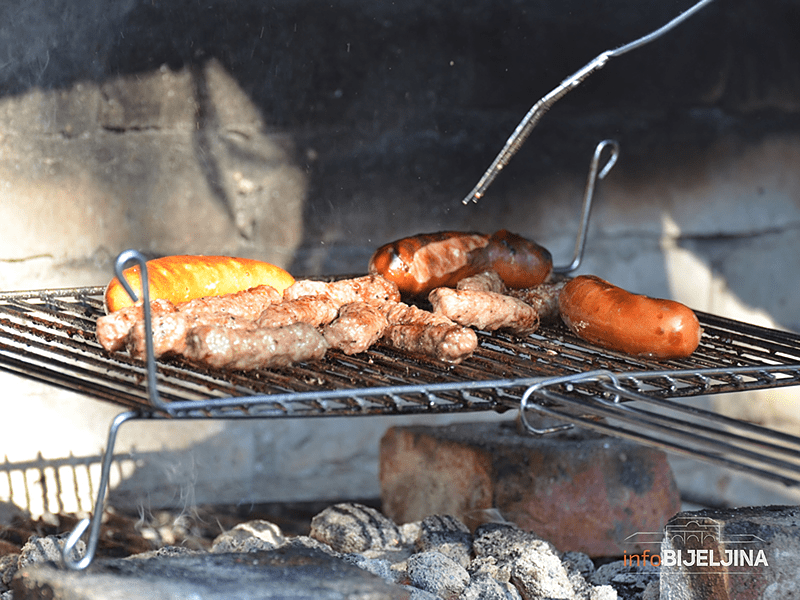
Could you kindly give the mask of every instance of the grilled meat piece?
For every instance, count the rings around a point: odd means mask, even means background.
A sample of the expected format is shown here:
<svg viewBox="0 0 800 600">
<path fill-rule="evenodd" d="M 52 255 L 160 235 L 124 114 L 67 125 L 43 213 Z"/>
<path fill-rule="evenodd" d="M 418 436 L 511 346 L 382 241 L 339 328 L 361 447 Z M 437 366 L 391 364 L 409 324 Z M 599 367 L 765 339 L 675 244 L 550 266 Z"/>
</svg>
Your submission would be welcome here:
<svg viewBox="0 0 800 600">
<path fill-rule="evenodd" d="M 193 328 L 186 339 L 186 347 L 182 355 L 193 361 L 214 368 L 237 370 L 253 370 L 286 366 L 299 361 L 317 360 L 323 358 L 329 346 L 322 334 L 314 326 L 304 323 L 298 323 L 276 328 L 231 328 L 204 325 Z"/>
<path fill-rule="evenodd" d="M 534 308 L 537 312 L 541 322 L 550 322 L 559 320 L 560 313 L 559 308 L 559 296 L 561 291 L 567 282 L 562 281 L 555 283 L 545 283 L 529 288 L 517 290 L 509 290 L 508 294 L 523 301 Z"/>
<path fill-rule="evenodd" d="M 240 319 L 254 319 L 259 316 L 266 306 L 281 301 L 281 295 L 273 286 L 262 285 L 250 289 L 230 294 L 200 298 L 176 305 L 167 300 L 158 299 L 151 302 L 151 314 L 153 318 L 154 340 L 157 335 L 161 336 L 155 345 L 158 349 L 155 356 L 173 352 L 173 346 L 180 350 L 181 336 L 200 319 L 206 320 L 206 315 L 218 315 L 211 318 L 218 324 L 225 320 L 226 315 Z M 142 306 L 133 306 L 124 308 L 98 319 L 96 326 L 96 333 L 98 340 L 105 349 L 111 351 L 121 350 L 127 345 L 134 356 L 144 358 L 144 316 Z M 178 313 L 182 315 L 163 320 L 156 320 L 157 315 Z"/>
<path fill-rule="evenodd" d="M 329 296 L 324 294 L 315 296 L 303 296 L 275 304 L 266 308 L 256 320 L 256 327 L 280 327 L 297 322 L 301 322 L 316 326 L 326 325 L 335 319 L 339 310 L 339 305 Z"/>
<path fill-rule="evenodd" d="M 335 320 L 324 328 L 323 333 L 330 346 L 338 349 L 349 355 L 365 351 L 373 344 L 379 340 L 388 326 L 385 306 L 366 302 L 353 302 L 342 306 Z"/>
<path fill-rule="evenodd" d="M 506 287 L 503 281 L 495 271 L 486 271 L 463 279 L 458 282 L 456 288 L 459 290 L 466 290 L 483 291 L 499 293 L 506 293 Z"/>
<path fill-rule="evenodd" d="M 443 315 L 437 315 L 414 306 L 399 302 L 388 305 L 386 316 L 390 324 L 384 333 L 383 340 L 395 348 L 423 354 L 434 357 L 444 362 L 456 364 L 469 357 L 477 347 L 477 336 L 473 330 L 459 325 Z"/>
<path fill-rule="evenodd" d="M 481 330 L 492 331 L 500 329 L 523 335 L 535 332 L 539 326 L 539 317 L 535 309 L 524 302 L 510 296 L 488 291 L 462 290 L 455 290 L 448 288 L 437 288 L 428 295 L 435 314 L 443 315 L 464 327 L 474 327 Z"/>
<path fill-rule="evenodd" d="M 96 338 L 103 348 L 109 351 L 116 351 L 124 348 L 128 333 L 136 322 L 144 320 L 144 312 L 141 304 L 124 308 L 98 318 L 96 324 Z M 174 304 L 168 300 L 158 299 L 151 302 L 151 315 L 155 315 L 177 311 Z"/>
<path fill-rule="evenodd" d="M 345 304 L 358 301 L 373 302 L 400 301 L 400 293 L 396 284 L 378 275 L 370 275 L 361 277 L 330 282 L 325 282 L 309 280 L 301 280 L 296 282 L 284 291 L 284 300 L 291 300 L 305 296 L 312 296 L 327 295 L 340 307 Z"/>
<path fill-rule="evenodd" d="M 236 328 L 253 327 L 253 320 L 223 313 L 198 313 L 192 314 L 178 311 L 153 316 L 152 323 L 153 351 L 156 359 L 164 355 L 178 355 L 184 353 L 186 345 L 186 337 L 193 328 L 200 325 L 208 325 L 217 327 Z M 143 317 L 135 323 L 128 333 L 125 344 L 129 353 L 132 357 L 144 360 L 146 356 L 145 326 Z"/>
<path fill-rule="evenodd" d="M 257 318 L 266 307 L 282 301 L 282 294 L 276 289 L 269 285 L 262 285 L 235 293 L 216 296 L 210 296 L 199 298 L 177 305 L 178 310 L 183 313 L 192 314 L 221 313 L 239 317 L 253 319 Z"/>
</svg>

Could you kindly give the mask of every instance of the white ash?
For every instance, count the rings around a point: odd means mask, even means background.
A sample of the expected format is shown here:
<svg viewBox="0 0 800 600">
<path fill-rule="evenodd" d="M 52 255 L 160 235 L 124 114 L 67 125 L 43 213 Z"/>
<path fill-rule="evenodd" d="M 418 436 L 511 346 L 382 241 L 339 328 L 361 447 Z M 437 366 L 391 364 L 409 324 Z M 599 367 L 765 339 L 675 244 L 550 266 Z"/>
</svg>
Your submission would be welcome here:
<svg viewBox="0 0 800 600">
<path fill-rule="evenodd" d="M 283 544 L 286 540 L 282 532 L 278 526 L 265 520 L 256 520 L 236 525 L 233 529 L 222 533 L 213 540 L 211 553 L 242 552 L 251 552 L 275 549 Z"/>
<path fill-rule="evenodd" d="M 432 593 L 446 600 L 456 600 L 466 588 L 470 581 L 470 577 L 466 569 L 452 559 L 437 551 L 424 551 L 414 554 L 408 561 L 408 576 L 411 585 Z"/>
</svg>

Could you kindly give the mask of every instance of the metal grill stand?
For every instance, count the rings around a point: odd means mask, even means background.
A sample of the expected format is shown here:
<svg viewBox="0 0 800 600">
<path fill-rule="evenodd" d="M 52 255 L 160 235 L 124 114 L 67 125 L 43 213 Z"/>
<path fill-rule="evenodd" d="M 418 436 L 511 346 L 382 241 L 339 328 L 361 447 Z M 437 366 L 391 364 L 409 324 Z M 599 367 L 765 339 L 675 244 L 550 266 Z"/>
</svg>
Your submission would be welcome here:
<svg viewBox="0 0 800 600">
<path fill-rule="evenodd" d="M 156 364 L 152 351 L 152 334 L 145 260 L 139 252 L 127 251 L 119 256 L 114 269 L 121 282 L 125 266 L 133 260 L 142 268 L 148 358 L 144 365 L 124 354 L 106 352 L 95 340 L 95 320 L 103 314 L 103 287 L 0 293 L 0 368 L 125 407 L 110 426 L 92 518 L 81 521 L 68 537 L 62 553 L 69 569 L 85 569 L 92 561 L 97 548 L 117 433 L 123 424 L 135 419 L 213 419 L 432 414 L 517 410 L 531 433 L 539 435 L 576 425 L 743 471 L 790 485 L 800 485 L 800 438 L 681 404 L 677 399 L 715 393 L 777 388 L 800 385 L 800 335 L 768 329 L 698 312 L 703 334 L 699 348 L 688 359 L 660 362 L 627 356 L 588 345 L 560 324 L 543 326 L 537 333 L 521 338 L 499 333 L 477 332 L 480 345 L 471 358 L 454 367 L 444 367 L 436 361 L 399 353 L 379 343 L 362 355 L 347 356 L 331 350 L 323 361 L 254 373 L 208 371 L 175 359 Z M 555 271 L 566 275 L 581 263 L 595 181 L 607 174 L 619 151 L 615 142 L 603 141 L 595 151 L 584 197 L 581 225 L 572 263 Z M 527 424 L 530 410 L 564 420 L 564 425 L 542 431 Z M 78 560 L 73 551 L 88 529 L 87 550 Z M 602 170 L 598 167 L 605 148 L 611 148 L 611 156 Z"/>
</svg>

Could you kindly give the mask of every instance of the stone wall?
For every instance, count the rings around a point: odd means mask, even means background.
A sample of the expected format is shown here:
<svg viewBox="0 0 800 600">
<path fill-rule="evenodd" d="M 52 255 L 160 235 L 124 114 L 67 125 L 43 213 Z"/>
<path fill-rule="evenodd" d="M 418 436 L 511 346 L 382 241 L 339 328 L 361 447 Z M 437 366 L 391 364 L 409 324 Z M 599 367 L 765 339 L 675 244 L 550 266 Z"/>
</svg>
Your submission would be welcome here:
<svg viewBox="0 0 800 600">
<path fill-rule="evenodd" d="M 632 40 L 665 22 L 691 2 L 644 4 L 635 0 L 543 2 L 382 2 L 288 0 L 224 2 L 117 0 L 58 0 L 47 3 L 7 2 L 0 10 L 0 274 L 2 290 L 104 284 L 116 253 L 131 246 L 153 256 L 174 253 L 228 253 L 267 259 L 300 274 L 362 273 L 375 246 L 406 234 L 444 229 L 514 230 L 548 245 L 561 265 L 569 261 L 589 159 L 598 140 L 612 137 L 621 143 L 621 160 L 599 188 L 582 269 L 639 292 L 676 298 L 695 308 L 774 327 L 800 330 L 800 297 L 796 292 L 800 246 L 800 77 L 796 68 L 800 6 L 790 0 L 716 2 L 661 40 L 612 62 L 548 112 L 525 146 L 478 205 L 460 203 L 530 105 L 602 51 Z M 133 492 L 171 478 L 197 490 L 216 488 L 221 471 L 231 499 L 278 499 L 377 495 L 377 443 L 387 420 L 367 421 L 172 425 L 166 430 L 138 424 L 122 447 L 196 449 L 132 480 Z M 116 409 L 2 374 L 4 412 L 23 428 L 34 416 L 51 438 L 47 453 L 94 452 L 104 443 L 105 427 Z M 719 409 L 797 431 L 797 390 L 714 399 Z M 43 448 L 30 439 L 7 446 L 11 460 L 23 460 Z"/>
</svg>

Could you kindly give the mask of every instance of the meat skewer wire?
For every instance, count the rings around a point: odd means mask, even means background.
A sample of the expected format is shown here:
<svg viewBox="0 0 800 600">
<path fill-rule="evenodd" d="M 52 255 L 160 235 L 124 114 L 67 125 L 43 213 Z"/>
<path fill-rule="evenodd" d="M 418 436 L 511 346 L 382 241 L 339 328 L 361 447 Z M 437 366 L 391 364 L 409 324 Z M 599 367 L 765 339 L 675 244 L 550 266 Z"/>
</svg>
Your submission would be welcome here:
<svg viewBox="0 0 800 600">
<path fill-rule="evenodd" d="M 553 90 L 537 102 L 528 112 L 508 139 L 505 145 L 470 193 L 462 200 L 463 204 L 475 202 L 483 196 L 490 185 L 526 141 L 532 130 L 550 108 L 560 99 L 583 82 L 588 76 L 604 67 L 611 58 L 617 57 L 652 42 L 680 24 L 714 0 L 702 0 L 658 29 L 629 43 L 612 50 L 605 51 L 569 77 L 564 80 Z"/>
</svg>

